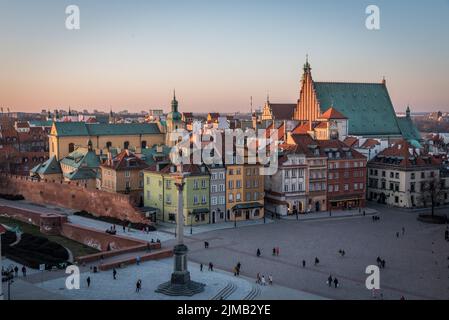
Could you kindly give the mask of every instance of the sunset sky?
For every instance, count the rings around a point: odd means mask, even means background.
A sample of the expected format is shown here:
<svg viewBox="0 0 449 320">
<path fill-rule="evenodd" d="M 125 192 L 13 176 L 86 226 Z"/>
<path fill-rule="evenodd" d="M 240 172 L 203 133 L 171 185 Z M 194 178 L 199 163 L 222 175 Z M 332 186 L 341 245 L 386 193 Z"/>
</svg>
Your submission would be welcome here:
<svg viewBox="0 0 449 320">
<path fill-rule="evenodd" d="M 380 82 L 384 75 L 396 110 L 403 111 L 409 103 L 414 111 L 449 110 L 449 0 L 414 1 L 408 0 L 363 1 L 355 0 L 318 0 L 313 1 L 289 0 L 129 0 L 125 1 L 101 0 L 0 0 L 0 106 L 10 107 L 11 111 L 36 111 L 59 108 L 121 110 L 139 111 L 162 107 L 167 110 L 175 87 L 181 111 L 205 112 L 212 111 L 224 112 L 249 111 L 250 95 L 256 107 L 262 106 L 269 92 L 271 102 L 295 102 L 299 94 L 299 82 L 305 57 L 309 53 L 314 81 Z M 65 7 L 72 4 L 78 5 L 81 11 L 81 30 L 71 32 L 65 28 Z M 370 3 L 380 6 L 381 31 L 369 31 L 365 26 L 365 9 Z"/>
</svg>

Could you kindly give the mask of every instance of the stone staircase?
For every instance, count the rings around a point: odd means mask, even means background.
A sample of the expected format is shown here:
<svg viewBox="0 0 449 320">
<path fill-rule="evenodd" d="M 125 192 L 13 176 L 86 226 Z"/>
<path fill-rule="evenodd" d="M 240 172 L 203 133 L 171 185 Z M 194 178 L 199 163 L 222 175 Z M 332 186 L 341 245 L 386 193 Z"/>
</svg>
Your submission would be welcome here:
<svg viewBox="0 0 449 320">
<path fill-rule="evenodd" d="M 216 295 L 211 298 L 211 300 L 225 300 L 233 293 L 237 290 L 237 286 L 232 282 L 229 282 L 224 288 L 219 291 Z"/>
<path fill-rule="evenodd" d="M 261 291 L 261 290 L 260 286 L 254 284 L 251 290 L 248 294 L 248 295 L 243 298 L 242 300 L 254 300 L 260 295 Z"/>
</svg>

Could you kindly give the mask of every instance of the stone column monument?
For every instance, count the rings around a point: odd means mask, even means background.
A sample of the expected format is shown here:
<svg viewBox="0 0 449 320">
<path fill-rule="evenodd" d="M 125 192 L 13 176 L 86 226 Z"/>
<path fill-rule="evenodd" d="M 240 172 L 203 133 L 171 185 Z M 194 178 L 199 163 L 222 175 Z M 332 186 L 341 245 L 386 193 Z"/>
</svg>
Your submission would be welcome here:
<svg viewBox="0 0 449 320">
<path fill-rule="evenodd" d="M 187 255 L 188 249 L 184 242 L 184 225 L 183 202 L 184 175 L 182 171 L 182 164 L 179 171 L 179 176 L 175 179 L 177 180 L 176 185 L 178 192 L 178 206 L 176 223 L 177 221 L 177 243 L 174 248 L 174 270 L 171 276 L 171 280 L 160 285 L 156 291 L 156 292 L 172 296 L 192 296 L 203 291 L 204 291 L 204 284 L 192 281 L 190 277 L 190 273 L 187 268 Z"/>
</svg>

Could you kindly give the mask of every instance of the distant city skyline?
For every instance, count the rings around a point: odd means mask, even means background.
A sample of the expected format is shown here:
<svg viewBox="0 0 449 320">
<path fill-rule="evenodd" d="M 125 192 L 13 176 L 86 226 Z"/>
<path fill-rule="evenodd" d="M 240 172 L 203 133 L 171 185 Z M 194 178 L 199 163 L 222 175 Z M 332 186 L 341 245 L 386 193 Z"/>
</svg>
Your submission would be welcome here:
<svg viewBox="0 0 449 320">
<path fill-rule="evenodd" d="M 274 102 L 296 102 L 299 96 L 299 86 L 305 55 L 309 55 L 314 81 L 381 82 L 384 76 L 396 111 L 403 112 L 409 104 L 413 112 L 449 111 L 449 44 L 447 40 L 449 29 L 449 0 L 420 1 L 416 0 L 342 1 L 322 0 L 318 1 L 230 0 L 226 1 L 182 0 L 165 1 L 159 0 L 102 1 L 71 0 L 51 1 L 0 0 L 0 35 L 2 42 L 0 53 L 0 106 L 13 112 L 36 112 L 71 107 L 80 111 L 97 109 L 103 111 L 127 109 L 131 112 L 160 108 L 168 111 L 175 87 L 181 111 L 199 112 L 249 112 L 251 95 L 254 109 L 262 107 L 268 94 Z M 68 31 L 65 27 L 65 8 L 72 4 L 78 5 L 81 12 L 81 30 Z M 372 31 L 365 28 L 365 7 L 375 3 L 380 9 L 380 30 Z"/>
</svg>

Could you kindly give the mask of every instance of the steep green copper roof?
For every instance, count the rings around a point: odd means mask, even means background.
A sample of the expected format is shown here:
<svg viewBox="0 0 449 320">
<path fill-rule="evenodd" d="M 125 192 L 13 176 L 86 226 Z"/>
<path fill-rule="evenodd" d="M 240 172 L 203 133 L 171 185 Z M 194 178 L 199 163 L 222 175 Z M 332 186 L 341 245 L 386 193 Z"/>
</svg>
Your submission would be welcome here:
<svg viewBox="0 0 449 320">
<path fill-rule="evenodd" d="M 155 161 L 154 157 L 156 156 L 163 157 L 167 157 L 170 153 L 172 148 L 168 146 L 164 145 L 162 147 L 162 152 L 157 152 L 157 145 L 154 146 L 150 148 L 146 148 L 141 150 L 142 156 L 142 160 L 144 160 L 147 164 L 151 165 L 155 163 Z"/>
<path fill-rule="evenodd" d="M 321 112 L 324 112 L 332 106 L 348 118 L 348 130 L 349 135 L 378 135 L 400 135 L 401 133 L 396 118 L 395 112 L 387 89 L 385 85 L 380 83 L 343 83 L 321 82 L 314 82 L 315 89 L 320 105 Z"/>
<path fill-rule="evenodd" d="M 81 169 L 68 173 L 67 173 L 63 175 L 70 180 L 82 180 L 95 179 L 97 176 L 97 174 L 95 170 L 89 169 Z"/>
<path fill-rule="evenodd" d="M 86 148 L 79 148 L 74 151 L 62 159 L 61 159 L 60 163 L 74 168 L 98 168 L 100 165 L 99 157 L 95 153 L 94 151 L 90 151 Z"/>
<path fill-rule="evenodd" d="M 413 140 L 418 141 L 422 140 L 422 139 L 421 135 L 410 117 L 399 117 L 397 118 L 398 124 L 404 139 L 408 140 L 410 142 Z"/>
<path fill-rule="evenodd" d="M 62 173 L 61 168 L 58 161 L 57 162 L 56 156 L 53 156 L 46 161 L 38 165 L 31 170 L 32 173 L 37 174 L 60 174 Z"/>
<path fill-rule="evenodd" d="M 157 124 L 155 123 L 142 123 L 120 124 L 104 124 L 100 123 L 96 124 L 90 124 L 82 122 L 56 122 L 55 124 L 58 136 L 91 136 L 114 135 L 125 135 L 148 134 L 159 134 L 161 133 Z"/>
</svg>

